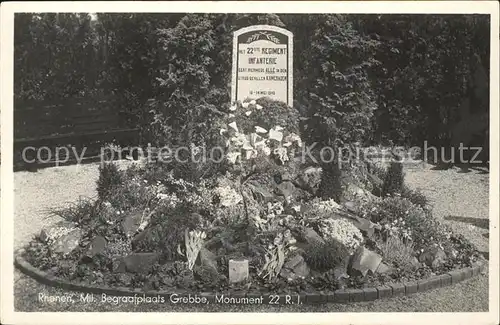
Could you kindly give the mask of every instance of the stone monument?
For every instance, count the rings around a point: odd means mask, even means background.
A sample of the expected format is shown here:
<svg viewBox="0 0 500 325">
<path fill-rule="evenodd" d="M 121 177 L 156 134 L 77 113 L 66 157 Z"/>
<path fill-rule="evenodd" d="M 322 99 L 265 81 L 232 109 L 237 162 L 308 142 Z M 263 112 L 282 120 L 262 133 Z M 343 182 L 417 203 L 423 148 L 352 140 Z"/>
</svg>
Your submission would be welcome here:
<svg viewBox="0 0 500 325">
<path fill-rule="evenodd" d="M 293 34 L 289 31 L 279 27 L 268 25 L 254 25 L 234 31 L 231 98 L 232 103 L 249 99 L 255 99 L 266 97 L 284 102 L 291 106 L 293 102 Z"/>
</svg>

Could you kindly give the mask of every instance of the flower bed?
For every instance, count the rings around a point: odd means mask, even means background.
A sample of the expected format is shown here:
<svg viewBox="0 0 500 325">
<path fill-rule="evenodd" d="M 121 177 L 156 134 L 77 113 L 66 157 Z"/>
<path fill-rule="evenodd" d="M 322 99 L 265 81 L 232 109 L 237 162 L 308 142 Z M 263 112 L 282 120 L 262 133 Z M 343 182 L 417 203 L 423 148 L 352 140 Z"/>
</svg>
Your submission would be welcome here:
<svg viewBox="0 0 500 325">
<path fill-rule="evenodd" d="M 27 263 L 51 276 L 70 282 L 107 287 L 124 287 L 147 291 L 171 291 L 181 289 L 194 292 L 300 293 L 315 292 L 333 292 L 340 289 L 359 289 L 420 280 L 475 265 L 481 257 L 474 247 L 461 236 L 454 234 L 436 220 L 422 195 L 405 188 L 401 167 L 395 163 L 387 171 L 371 174 L 366 162 L 358 161 L 341 170 L 341 187 L 334 192 L 343 194 L 338 200 L 317 196 L 322 178 L 321 167 L 298 159 L 304 146 L 300 138 L 297 114 L 285 105 L 265 99 L 232 105 L 218 123 L 218 134 L 207 138 L 214 139 L 224 150 L 221 161 L 216 163 L 198 158 L 203 154 L 202 144 L 190 144 L 196 163 L 155 162 L 121 171 L 112 164 L 104 165 L 100 171 L 97 201 L 78 201 L 72 207 L 53 212 L 66 220 L 53 228 L 44 229 L 24 250 L 22 257 Z"/>
</svg>

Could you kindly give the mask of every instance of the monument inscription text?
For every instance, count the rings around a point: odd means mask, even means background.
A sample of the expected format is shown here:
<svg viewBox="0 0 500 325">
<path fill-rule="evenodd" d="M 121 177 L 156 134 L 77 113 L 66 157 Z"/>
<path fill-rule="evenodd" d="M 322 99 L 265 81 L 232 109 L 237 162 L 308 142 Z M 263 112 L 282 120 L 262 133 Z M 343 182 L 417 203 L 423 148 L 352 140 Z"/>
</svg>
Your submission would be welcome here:
<svg viewBox="0 0 500 325">
<path fill-rule="evenodd" d="M 266 25 L 258 25 L 240 29 L 234 33 L 233 54 L 232 102 L 248 99 L 256 99 L 262 97 L 269 97 L 273 99 L 282 101 L 292 106 L 293 97 L 292 93 L 293 71 L 292 54 L 293 50 L 292 33 L 284 29 L 278 27 Z"/>
</svg>

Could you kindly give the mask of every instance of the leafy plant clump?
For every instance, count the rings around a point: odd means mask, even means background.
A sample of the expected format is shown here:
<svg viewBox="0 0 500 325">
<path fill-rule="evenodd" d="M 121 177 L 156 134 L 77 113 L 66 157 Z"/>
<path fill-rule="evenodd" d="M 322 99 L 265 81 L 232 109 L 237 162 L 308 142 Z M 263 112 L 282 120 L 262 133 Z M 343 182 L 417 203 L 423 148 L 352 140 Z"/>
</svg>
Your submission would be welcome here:
<svg viewBox="0 0 500 325">
<path fill-rule="evenodd" d="M 77 202 L 71 204 L 63 208 L 56 208 L 51 210 L 52 215 L 60 217 L 66 221 L 73 222 L 79 225 L 86 225 L 99 216 L 99 206 L 93 201 L 89 199 L 84 198 L 80 198 Z"/>
<path fill-rule="evenodd" d="M 403 186 L 402 192 L 401 193 L 401 197 L 407 199 L 414 204 L 423 208 L 427 208 L 429 203 L 427 198 L 421 191 L 417 190 L 413 190 L 407 186 Z"/>
<path fill-rule="evenodd" d="M 414 244 L 410 241 L 401 239 L 399 236 L 389 236 L 385 242 L 381 244 L 382 255 L 385 261 L 394 265 L 405 272 L 412 272 L 416 270 L 418 266 L 414 261 L 415 259 Z"/>
<path fill-rule="evenodd" d="M 349 254 L 349 250 L 342 243 L 337 240 L 332 238 L 327 240 L 323 243 L 319 243 L 315 244 L 308 248 L 304 256 L 304 258 L 308 265 L 313 269 L 322 272 L 324 272 L 334 268 L 340 265 L 343 261 Z"/>
</svg>

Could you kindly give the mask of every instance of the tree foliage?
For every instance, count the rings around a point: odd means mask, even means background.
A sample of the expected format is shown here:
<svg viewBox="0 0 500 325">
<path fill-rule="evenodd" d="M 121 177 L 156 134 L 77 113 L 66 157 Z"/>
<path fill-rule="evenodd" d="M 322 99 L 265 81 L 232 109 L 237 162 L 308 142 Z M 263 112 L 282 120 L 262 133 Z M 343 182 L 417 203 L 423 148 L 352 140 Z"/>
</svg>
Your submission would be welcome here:
<svg viewBox="0 0 500 325">
<path fill-rule="evenodd" d="M 182 141 L 191 141 L 208 130 L 212 120 L 229 105 L 232 56 L 232 38 L 234 30 L 254 24 L 268 24 L 287 28 L 294 33 L 294 105 L 307 121 L 309 141 L 348 143 L 357 141 L 377 143 L 391 142 L 401 145 L 421 145 L 426 140 L 432 143 L 449 144 L 455 125 L 461 121 L 466 126 L 469 117 L 488 113 L 489 29 L 489 17 L 485 15 L 322 15 L 228 14 L 152 14 L 130 13 L 91 14 L 22 13 L 15 15 L 15 67 L 14 86 L 16 100 L 42 100 L 92 96 L 99 94 L 114 95 L 118 100 L 117 109 L 128 113 L 130 124 L 144 129 L 144 141 L 150 142 L 158 138 L 158 132 L 150 130 L 159 125 L 167 129 L 166 138 L 174 134 Z M 486 140 L 486 130 L 478 136 Z M 461 105 L 466 98 L 470 106 Z"/>
</svg>

